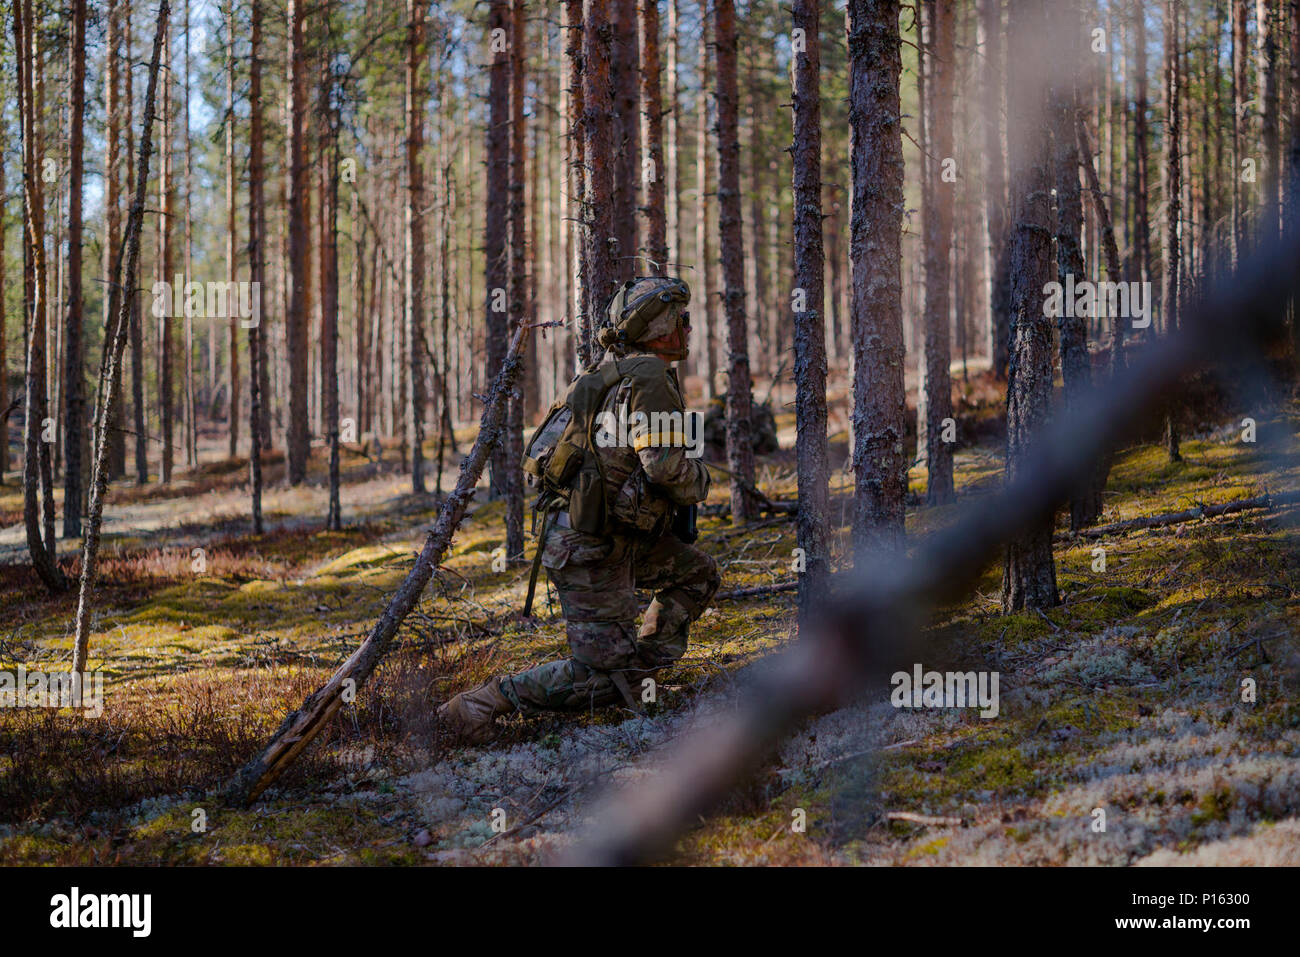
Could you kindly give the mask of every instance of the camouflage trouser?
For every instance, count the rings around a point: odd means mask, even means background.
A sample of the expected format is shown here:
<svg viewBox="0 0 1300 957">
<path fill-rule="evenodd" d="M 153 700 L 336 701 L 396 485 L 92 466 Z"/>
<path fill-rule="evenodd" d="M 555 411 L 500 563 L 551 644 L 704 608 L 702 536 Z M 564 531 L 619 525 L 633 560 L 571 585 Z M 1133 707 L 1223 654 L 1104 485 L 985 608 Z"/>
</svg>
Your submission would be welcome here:
<svg viewBox="0 0 1300 957">
<path fill-rule="evenodd" d="M 552 528 L 547 535 L 542 561 L 559 594 L 572 657 L 543 664 L 501 682 L 502 693 L 524 713 L 546 710 L 570 710 L 604 706 L 624 699 L 609 675 L 620 672 L 634 693 L 639 693 L 643 678 L 680 658 L 686 650 L 690 624 L 702 614 L 721 582 L 714 559 L 668 533 L 649 541 L 623 536 L 597 537 L 566 528 Z M 639 608 L 634 589 L 638 587 L 655 591 L 638 633 L 636 625 Z"/>
</svg>

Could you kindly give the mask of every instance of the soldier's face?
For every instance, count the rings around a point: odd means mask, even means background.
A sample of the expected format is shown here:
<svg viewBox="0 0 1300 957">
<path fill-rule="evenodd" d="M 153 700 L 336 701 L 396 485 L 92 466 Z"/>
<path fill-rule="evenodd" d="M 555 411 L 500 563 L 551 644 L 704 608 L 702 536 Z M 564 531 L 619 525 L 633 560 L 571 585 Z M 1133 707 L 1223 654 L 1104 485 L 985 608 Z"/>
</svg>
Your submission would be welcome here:
<svg viewBox="0 0 1300 957">
<path fill-rule="evenodd" d="M 690 319 L 689 312 L 683 311 L 678 327 L 671 333 L 646 343 L 650 350 L 661 357 L 666 362 L 684 361 L 689 355 L 689 341 Z"/>
</svg>

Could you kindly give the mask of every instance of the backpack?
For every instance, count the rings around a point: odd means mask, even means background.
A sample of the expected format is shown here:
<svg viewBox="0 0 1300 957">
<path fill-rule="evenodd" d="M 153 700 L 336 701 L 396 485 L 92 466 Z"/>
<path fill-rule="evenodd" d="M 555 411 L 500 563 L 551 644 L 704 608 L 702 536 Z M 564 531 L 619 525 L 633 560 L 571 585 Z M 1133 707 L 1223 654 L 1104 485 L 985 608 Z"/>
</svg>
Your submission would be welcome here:
<svg viewBox="0 0 1300 957">
<path fill-rule="evenodd" d="M 609 392 L 621 381 L 622 375 L 615 360 L 574 378 L 562 399 L 554 403 L 523 451 L 522 464 L 526 485 L 540 490 L 534 505 L 534 532 L 537 538 L 524 611 L 524 617 L 530 616 L 548 528 L 556 513 L 568 509 L 572 528 L 591 534 L 604 535 L 610 529 L 605 499 L 605 478 L 602 464 L 594 449 L 596 420 Z M 536 526 L 539 512 L 542 516 L 540 533 Z"/>
<path fill-rule="evenodd" d="M 533 510 L 544 513 L 569 509 L 572 528 L 601 536 L 608 531 L 603 470 L 599 457 L 595 452 L 595 429 L 597 417 L 611 389 L 621 381 L 622 374 L 616 362 L 610 362 L 574 378 L 563 397 L 552 406 L 523 451 L 522 464 L 527 486 L 540 490 Z"/>
</svg>

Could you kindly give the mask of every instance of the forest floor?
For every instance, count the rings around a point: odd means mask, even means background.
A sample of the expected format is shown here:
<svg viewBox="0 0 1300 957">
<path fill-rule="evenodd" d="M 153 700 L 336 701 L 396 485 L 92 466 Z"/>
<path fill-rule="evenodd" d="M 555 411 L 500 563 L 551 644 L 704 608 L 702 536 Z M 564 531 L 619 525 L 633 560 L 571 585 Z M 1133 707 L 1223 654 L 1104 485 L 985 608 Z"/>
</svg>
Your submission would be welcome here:
<svg viewBox="0 0 1300 957">
<path fill-rule="evenodd" d="M 564 624 L 543 592 L 536 620 L 520 619 L 528 566 L 493 567 L 503 537 L 501 503 L 478 502 L 395 650 L 369 685 L 273 789 L 248 810 L 222 808 L 215 791 L 358 644 L 409 567 L 437 508 L 436 496 L 410 497 L 404 476 L 356 456 L 345 457 L 344 532 L 324 532 L 323 456 L 313 460 L 312 486 L 292 490 L 276 485 L 283 463 L 268 464 L 267 534 L 250 534 L 243 463 L 233 460 L 180 475 L 170 488 L 123 486 L 112 493 L 90 661 L 105 674 L 105 711 L 98 719 L 49 709 L 0 710 L 0 863 L 351 864 L 497 864 L 541 861 L 582 825 L 601 786 L 652 773 L 661 752 L 688 727 L 730 707 L 755 667 L 793 639 L 793 594 L 719 600 L 695 628 L 686 660 L 668 675 L 649 717 L 621 711 L 511 719 L 490 747 L 449 746 L 432 719 L 435 703 L 490 676 L 564 654 Z M 1045 613 L 997 614 L 1001 562 L 992 562 L 970 600 L 936 612 L 924 668 L 999 672 L 1000 715 L 986 720 L 971 710 L 894 710 L 887 686 L 806 724 L 717 810 L 677 844 L 671 863 L 972 864 L 1300 863 L 1300 509 L 1248 512 L 1096 540 L 1059 535 L 1055 553 L 1063 604 Z M 1104 523 L 1300 487 L 1299 408 L 1260 418 L 1259 442 L 1246 444 L 1232 422 L 1185 439 L 1179 465 L 1152 444 L 1129 447 L 1117 456 L 1105 500 Z M 24 558 L 19 489 L 0 486 L 0 670 L 68 668 L 75 596 L 45 597 Z M 789 580 L 794 521 L 781 515 L 738 530 L 717 516 L 703 518 L 701 544 L 722 566 L 724 591 Z M 957 505 L 908 511 L 908 533 L 923 534 L 990 493 L 1001 481 L 1000 449 L 993 442 L 957 452 Z M 781 416 L 783 450 L 760 467 L 760 485 L 770 497 L 794 497 L 790 415 Z M 835 520 L 845 522 L 849 475 L 836 472 Z M 887 818 L 893 811 L 959 819 L 918 825 Z M 1242 679 L 1255 680 L 1257 700 L 1242 702 Z M 725 481 L 716 482 L 711 504 L 725 502 Z M 1105 571 L 1094 571 L 1096 547 L 1105 548 Z M 924 470 L 913 471 L 913 491 L 924 489 Z M 807 831 L 790 827 L 801 808 Z"/>
</svg>

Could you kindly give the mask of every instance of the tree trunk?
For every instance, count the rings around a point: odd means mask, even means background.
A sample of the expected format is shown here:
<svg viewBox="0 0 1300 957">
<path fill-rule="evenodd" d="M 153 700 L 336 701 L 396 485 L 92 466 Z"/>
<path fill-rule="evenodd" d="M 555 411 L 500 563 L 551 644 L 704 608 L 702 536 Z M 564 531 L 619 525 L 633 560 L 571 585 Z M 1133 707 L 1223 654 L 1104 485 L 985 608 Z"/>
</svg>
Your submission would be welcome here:
<svg viewBox="0 0 1300 957">
<path fill-rule="evenodd" d="M 734 0 L 714 0 L 716 37 L 719 179 L 719 239 L 724 277 L 728 348 L 728 382 L 726 412 L 726 450 L 731 477 L 730 494 L 732 523 L 746 524 L 758 517 L 758 501 L 752 493 L 755 472 L 751 417 L 752 394 L 746 317 L 744 248 L 741 211 L 738 113 L 737 42 Z"/>
<path fill-rule="evenodd" d="M 234 16 L 235 0 L 226 0 L 226 30 L 227 36 L 226 69 L 225 168 L 225 192 L 227 236 L 226 249 L 227 276 L 230 281 L 235 281 L 237 273 L 235 136 L 234 90 L 235 86 L 235 21 Z M 228 454 L 233 460 L 238 454 L 241 391 L 238 335 L 240 324 L 237 310 L 232 309 L 228 322 L 228 375 Z"/>
<path fill-rule="evenodd" d="M 1012 293 L 1012 343 L 1008 371 L 1006 481 L 1017 481 L 1030 451 L 1029 443 L 1049 418 L 1053 384 L 1052 331 L 1043 306 L 1043 288 L 1052 277 L 1051 162 L 1046 91 L 1051 73 L 1040 41 L 1049 34 L 1045 0 L 1025 0 L 1017 9 L 1009 24 L 1008 66 L 1012 74 L 1008 115 L 1019 119 L 1009 131 L 1011 182 L 1015 197 L 1011 271 Z M 1026 608 L 1052 607 L 1058 600 L 1052 545 L 1053 522 L 1050 513 L 1034 528 L 1007 544 L 1002 589 L 1002 610 L 1005 615 Z"/>
<path fill-rule="evenodd" d="M 613 155 L 614 147 L 610 117 L 613 109 L 610 84 L 612 27 L 610 21 L 609 0 L 584 0 L 583 51 L 583 127 L 584 137 L 583 160 L 585 175 L 583 194 L 584 254 L 586 261 L 586 305 L 590 328 L 594 329 L 604 322 L 604 307 L 617 286 L 617 268 L 611 253 L 611 243 L 614 239 L 612 201 L 614 185 Z M 592 361 L 599 359 L 593 346 L 589 346 Z"/>
<path fill-rule="evenodd" d="M 1232 4 L 1233 110 L 1232 132 L 1234 164 L 1231 177 L 1233 185 L 1232 264 L 1234 269 L 1246 253 L 1246 238 L 1245 223 L 1247 199 L 1242 177 L 1246 156 L 1246 116 L 1248 59 L 1247 44 L 1247 26 L 1249 0 L 1229 0 Z"/>
<path fill-rule="evenodd" d="M 86 0 L 73 0 L 71 46 L 69 167 L 68 234 L 68 298 L 64 338 L 64 409 L 65 463 L 63 517 L 63 538 L 74 538 L 80 536 L 83 499 L 83 445 L 86 433 L 84 363 L 84 300 L 82 286 L 84 131 L 85 106 Z"/>
<path fill-rule="evenodd" d="M 263 535 L 261 452 L 264 440 L 264 423 L 263 404 L 268 400 L 264 386 L 266 359 L 263 332 L 266 232 L 264 202 L 264 165 L 263 142 L 264 135 L 261 93 L 261 67 L 262 15 L 261 0 L 250 0 L 249 112 L 248 229 L 249 233 L 248 252 L 253 308 L 252 320 L 247 325 L 249 366 L 249 430 L 250 448 L 249 459 L 252 526 L 255 534 Z"/>
<path fill-rule="evenodd" d="M 130 347 L 132 354 L 132 392 L 134 439 L 134 461 L 137 485 L 144 486 L 149 482 L 146 411 L 144 326 L 139 291 L 139 268 L 135 272 L 124 274 L 123 294 L 131 301 Z M 126 134 L 126 156 L 131 157 L 135 150 L 133 127 L 134 115 L 133 70 L 128 67 L 124 72 L 126 114 L 123 124 Z M 132 62 L 131 2 L 123 5 L 125 50 L 128 64 Z"/>
<path fill-rule="evenodd" d="M 700 343 L 695 364 L 702 369 L 705 397 L 712 399 L 717 391 L 716 316 L 714 305 L 712 232 L 709 227 L 712 198 L 716 190 L 713 154 L 709 144 L 710 130 L 708 100 L 712 60 L 710 55 L 712 18 L 708 8 L 709 0 L 700 0 L 701 22 L 698 56 L 700 87 L 696 103 L 697 118 L 696 147 L 696 217 L 697 273 L 700 290 L 699 298 L 703 320 L 697 337 Z"/>
<path fill-rule="evenodd" d="M 854 356 L 854 392 L 853 421 L 855 490 L 853 512 L 853 545 L 859 558 L 869 550 L 892 552 L 902 550 L 909 456 L 905 450 L 905 411 L 901 260 L 904 170 L 899 83 L 901 65 L 898 0 L 849 0 L 847 21 L 850 75 L 850 110 L 852 185 L 850 260 L 852 276 L 851 319 Z"/>
<path fill-rule="evenodd" d="M 425 371 L 424 367 L 425 279 L 424 188 L 422 149 L 424 136 L 423 120 L 424 98 L 420 68 L 424 58 L 425 6 L 416 0 L 407 0 L 407 53 L 405 77 L 407 202 L 405 208 L 405 322 L 409 356 L 405 410 L 405 432 L 410 458 L 412 494 L 422 495 L 426 492 L 424 455 Z"/>
<path fill-rule="evenodd" d="M 42 508 L 48 517 L 52 481 L 49 468 L 49 445 L 44 439 L 47 415 L 46 370 L 46 287 L 44 248 L 44 202 L 40 179 L 33 77 L 37 59 L 31 0 L 13 0 L 13 15 L 22 145 L 24 262 L 24 320 L 27 336 L 25 367 L 24 421 L 23 512 L 27 544 L 35 571 L 51 595 L 64 591 L 68 585 L 56 561 L 52 520 L 43 520 Z"/>
<path fill-rule="evenodd" d="M 613 253 L 615 282 L 645 273 L 639 255 L 639 165 L 641 158 L 640 133 L 641 111 L 639 100 L 638 79 L 640 63 L 637 6 L 640 0 L 608 0 L 613 28 L 610 66 L 612 105 L 611 122 L 613 187 L 613 209 L 617 211 L 611 222 L 612 235 L 616 242 Z"/>
<path fill-rule="evenodd" d="M 163 39 L 162 114 L 160 145 L 158 266 L 162 282 L 173 284 L 173 246 L 175 198 L 173 159 L 174 131 L 173 124 L 174 110 L 171 31 L 167 29 Z M 171 481 L 174 463 L 174 397 L 172 331 L 174 295 L 167 295 L 162 304 L 154 297 L 154 314 L 159 323 L 158 377 L 161 442 L 160 482 L 166 484 Z"/>
<path fill-rule="evenodd" d="M 1161 316 L 1165 334 L 1177 331 L 1183 268 L 1181 250 L 1180 227 L 1182 211 L 1181 86 L 1182 82 L 1179 46 L 1179 0 L 1165 0 L 1164 32 L 1165 40 L 1164 97 L 1165 101 L 1166 131 L 1164 138 L 1164 196 L 1166 216 L 1162 250 Z M 1179 430 L 1173 406 L 1165 418 L 1165 444 L 1170 463 L 1181 461 Z"/>
<path fill-rule="evenodd" d="M 1002 59 L 1002 0 L 979 0 L 980 33 L 984 63 L 981 103 L 984 138 L 984 194 L 987 240 L 986 261 L 990 284 L 989 347 L 992 370 L 998 378 L 1005 378 L 1009 343 L 1010 283 L 1008 258 L 1009 242 L 1006 225 L 1005 154 L 1002 131 L 1002 94 L 1004 86 Z"/>
<path fill-rule="evenodd" d="M 339 378 L 338 347 L 339 333 L 338 222 L 338 186 L 340 171 L 341 92 L 335 72 L 333 50 L 325 50 L 325 74 L 321 108 L 327 124 L 327 141 L 322 144 L 327 171 L 321 195 L 321 220 L 325 235 L 319 258 L 319 279 L 321 291 L 321 372 L 323 391 L 323 422 L 328 444 L 328 502 L 326 528 L 337 531 L 342 529 L 340 489 Z M 416 440 L 413 457 L 413 476 L 416 472 L 419 445 Z M 411 4 L 422 27 L 422 6 Z M 419 423 L 421 406 L 416 406 L 416 436 L 420 435 Z M 422 236 L 420 242 L 409 245 L 407 250 L 420 249 L 422 259 Z M 418 395 L 422 395 L 422 378 L 412 374 L 412 379 L 421 383 Z M 418 121 L 412 127 L 411 137 L 417 136 Z M 413 365 L 421 350 L 412 349 Z M 417 316 L 423 317 L 422 306 Z"/>
<path fill-rule="evenodd" d="M 187 3 L 184 16 L 185 60 L 183 94 L 184 106 L 183 113 L 185 214 L 184 227 L 184 278 L 187 285 L 193 278 L 192 266 L 193 244 L 193 160 L 192 139 L 190 133 L 190 90 L 191 64 L 189 7 Z M 194 366 L 193 312 L 187 294 L 184 315 L 184 360 L 183 407 L 185 423 L 185 449 L 188 468 L 195 469 L 198 463 L 198 440 Z"/>
<path fill-rule="evenodd" d="M 1135 207 L 1135 254 L 1136 278 L 1140 281 L 1149 281 L 1151 276 L 1149 206 L 1148 200 L 1151 183 L 1149 167 L 1147 121 L 1148 100 L 1147 37 L 1144 7 L 1142 3 L 1134 3 L 1136 97 L 1134 119 L 1134 134 L 1136 141 L 1136 177 L 1134 197 Z"/>
<path fill-rule="evenodd" d="M 1053 125 L 1056 208 L 1057 279 L 1064 290 L 1088 279 L 1081 239 L 1083 211 L 1079 180 L 1080 154 L 1076 127 L 1080 121 L 1075 78 L 1081 75 L 1082 61 L 1071 53 L 1087 42 L 1075 0 L 1067 0 L 1055 10 L 1060 13 L 1066 41 L 1062 46 L 1061 72 L 1051 91 L 1052 101 L 1050 107 Z M 1057 318 L 1061 366 L 1066 406 L 1073 406 L 1086 400 L 1091 390 L 1091 367 L 1086 319 L 1072 308 L 1062 308 Z M 1101 508 L 1101 488 L 1094 482 L 1082 488 L 1071 500 L 1071 527 L 1077 529 L 1095 522 Z"/>
<path fill-rule="evenodd" d="M 793 162 L 795 287 L 792 298 L 795 359 L 798 511 L 797 516 L 797 543 L 803 554 L 804 568 L 799 580 L 799 621 L 807 621 L 826 596 L 829 577 L 829 477 L 827 427 L 825 325 L 823 315 L 825 296 L 821 192 L 820 17 L 819 0 L 794 0 L 793 27 L 803 32 L 803 48 L 794 52 L 792 94 L 794 131 L 792 157 Z"/>
<path fill-rule="evenodd" d="M 950 365 L 950 290 L 956 181 L 945 182 L 944 164 L 953 157 L 953 114 L 955 59 L 955 14 L 952 0 L 935 0 L 931 5 L 930 77 L 928 107 L 931 152 L 929 197 L 925 218 L 925 291 L 924 338 L 919 393 L 924 395 L 924 419 L 918 422 L 918 432 L 923 436 L 928 475 L 926 499 L 927 505 L 944 505 L 954 500 L 952 443 L 944 440 L 945 421 L 952 416 Z"/>
<path fill-rule="evenodd" d="M 121 17 L 122 11 L 116 0 L 108 0 L 105 8 L 106 34 L 105 57 L 105 98 L 106 102 L 104 187 L 105 231 L 102 255 L 102 275 L 106 284 L 112 272 L 112 260 L 121 246 L 121 185 L 119 175 L 121 138 L 121 70 L 119 65 L 122 41 Z M 109 479 L 120 479 L 126 474 L 126 445 L 123 391 L 119 388 L 112 411 L 109 429 Z M 112 319 L 109 309 L 109 291 L 104 285 L 102 326 L 107 329 Z M 4 453 L 0 451 L 0 473 L 3 472 Z"/>
<path fill-rule="evenodd" d="M 671 244 L 670 255 L 676 261 L 682 260 L 686 249 L 685 221 L 682 212 L 681 195 L 682 191 L 681 176 L 682 165 L 680 160 L 682 127 L 680 119 L 681 104 L 679 71 L 681 45 L 680 32 L 680 0 L 666 0 L 668 7 L 667 41 L 668 45 L 666 69 L 668 85 L 666 170 L 667 188 L 667 235 Z M 680 274 L 679 263 L 673 262 L 672 274 Z"/>
<path fill-rule="evenodd" d="M 288 190 L 286 210 L 288 221 L 288 275 L 289 299 L 286 317 L 286 345 L 289 370 L 289 410 L 286 447 L 289 485 L 300 485 L 306 478 L 310 449 L 308 406 L 308 363 L 309 337 L 308 248 L 310 233 L 308 198 L 309 182 L 304 123 L 307 107 L 303 0 L 288 0 L 287 15 L 288 37 L 288 119 L 287 142 Z"/>
<path fill-rule="evenodd" d="M 646 192 L 646 254 L 649 260 L 649 274 L 665 275 L 668 257 L 667 218 L 663 139 L 663 114 L 660 72 L 658 0 L 637 0 L 639 11 L 639 31 L 642 126 L 641 130 L 643 175 Z"/>
<path fill-rule="evenodd" d="M 567 175 L 570 223 L 567 231 L 572 253 L 565 261 L 573 273 L 574 288 L 570 306 L 573 310 L 572 327 L 579 366 L 585 367 L 591 362 L 593 317 L 590 311 L 590 266 L 584 246 L 586 232 L 585 167 L 585 118 L 584 95 L 585 72 L 583 0 L 563 0 L 568 117 L 567 140 Z"/>
<path fill-rule="evenodd" d="M 531 320 L 533 306 L 529 296 L 527 263 L 528 239 L 525 193 L 526 171 L 526 135 L 524 102 L 526 79 L 525 45 L 526 41 L 525 0 L 511 0 L 509 213 L 510 260 L 508 334 L 511 341 L 522 324 Z M 506 433 L 501 443 L 506 495 L 506 555 L 509 560 L 524 560 L 524 497 L 522 463 L 523 391 L 535 387 L 528 374 L 536 375 L 536 363 L 525 360 L 525 366 L 513 387 L 508 412 Z"/>
<path fill-rule="evenodd" d="M 90 598 L 94 589 L 104 499 L 108 485 L 106 436 L 110 411 L 120 375 L 121 363 L 132 313 L 131 297 L 118 294 L 115 319 L 108 333 L 107 361 L 102 363 L 95 417 L 96 421 L 94 459 L 86 535 L 84 541 L 76 620 L 72 672 L 82 676 L 87 669 L 90 616 Z M 125 234 L 125 269 L 120 254 L 116 259 L 111 290 L 120 289 L 123 276 L 132 276 L 138 265 L 151 153 L 156 90 L 169 14 L 168 0 L 161 0 L 147 83 L 135 184 Z"/>
<path fill-rule="evenodd" d="M 1277 241 L 1280 229 L 1280 130 L 1278 73 L 1279 69 L 1278 33 L 1280 26 L 1280 13 L 1277 0 L 1256 0 L 1257 22 L 1257 81 L 1261 118 L 1261 130 L 1263 154 L 1261 166 L 1261 202 L 1259 235 L 1261 242 Z M 1177 20 L 1177 10 L 1166 15 Z"/>
<path fill-rule="evenodd" d="M 493 378 L 502 367 L 507 340 L 509 263 L 507 258 L 510 145 L 509 140 L 510 85 L 509 0 L 491 0 L 489 7 L 489 40 L 492 57 L 489 80 L 485 238 L 485 290 L 487 374 Z M 490 466 L 490 497 L 498 500 L 507 494 L 509 482 L 504 444 L 493 447 Z"/>
</svg>

